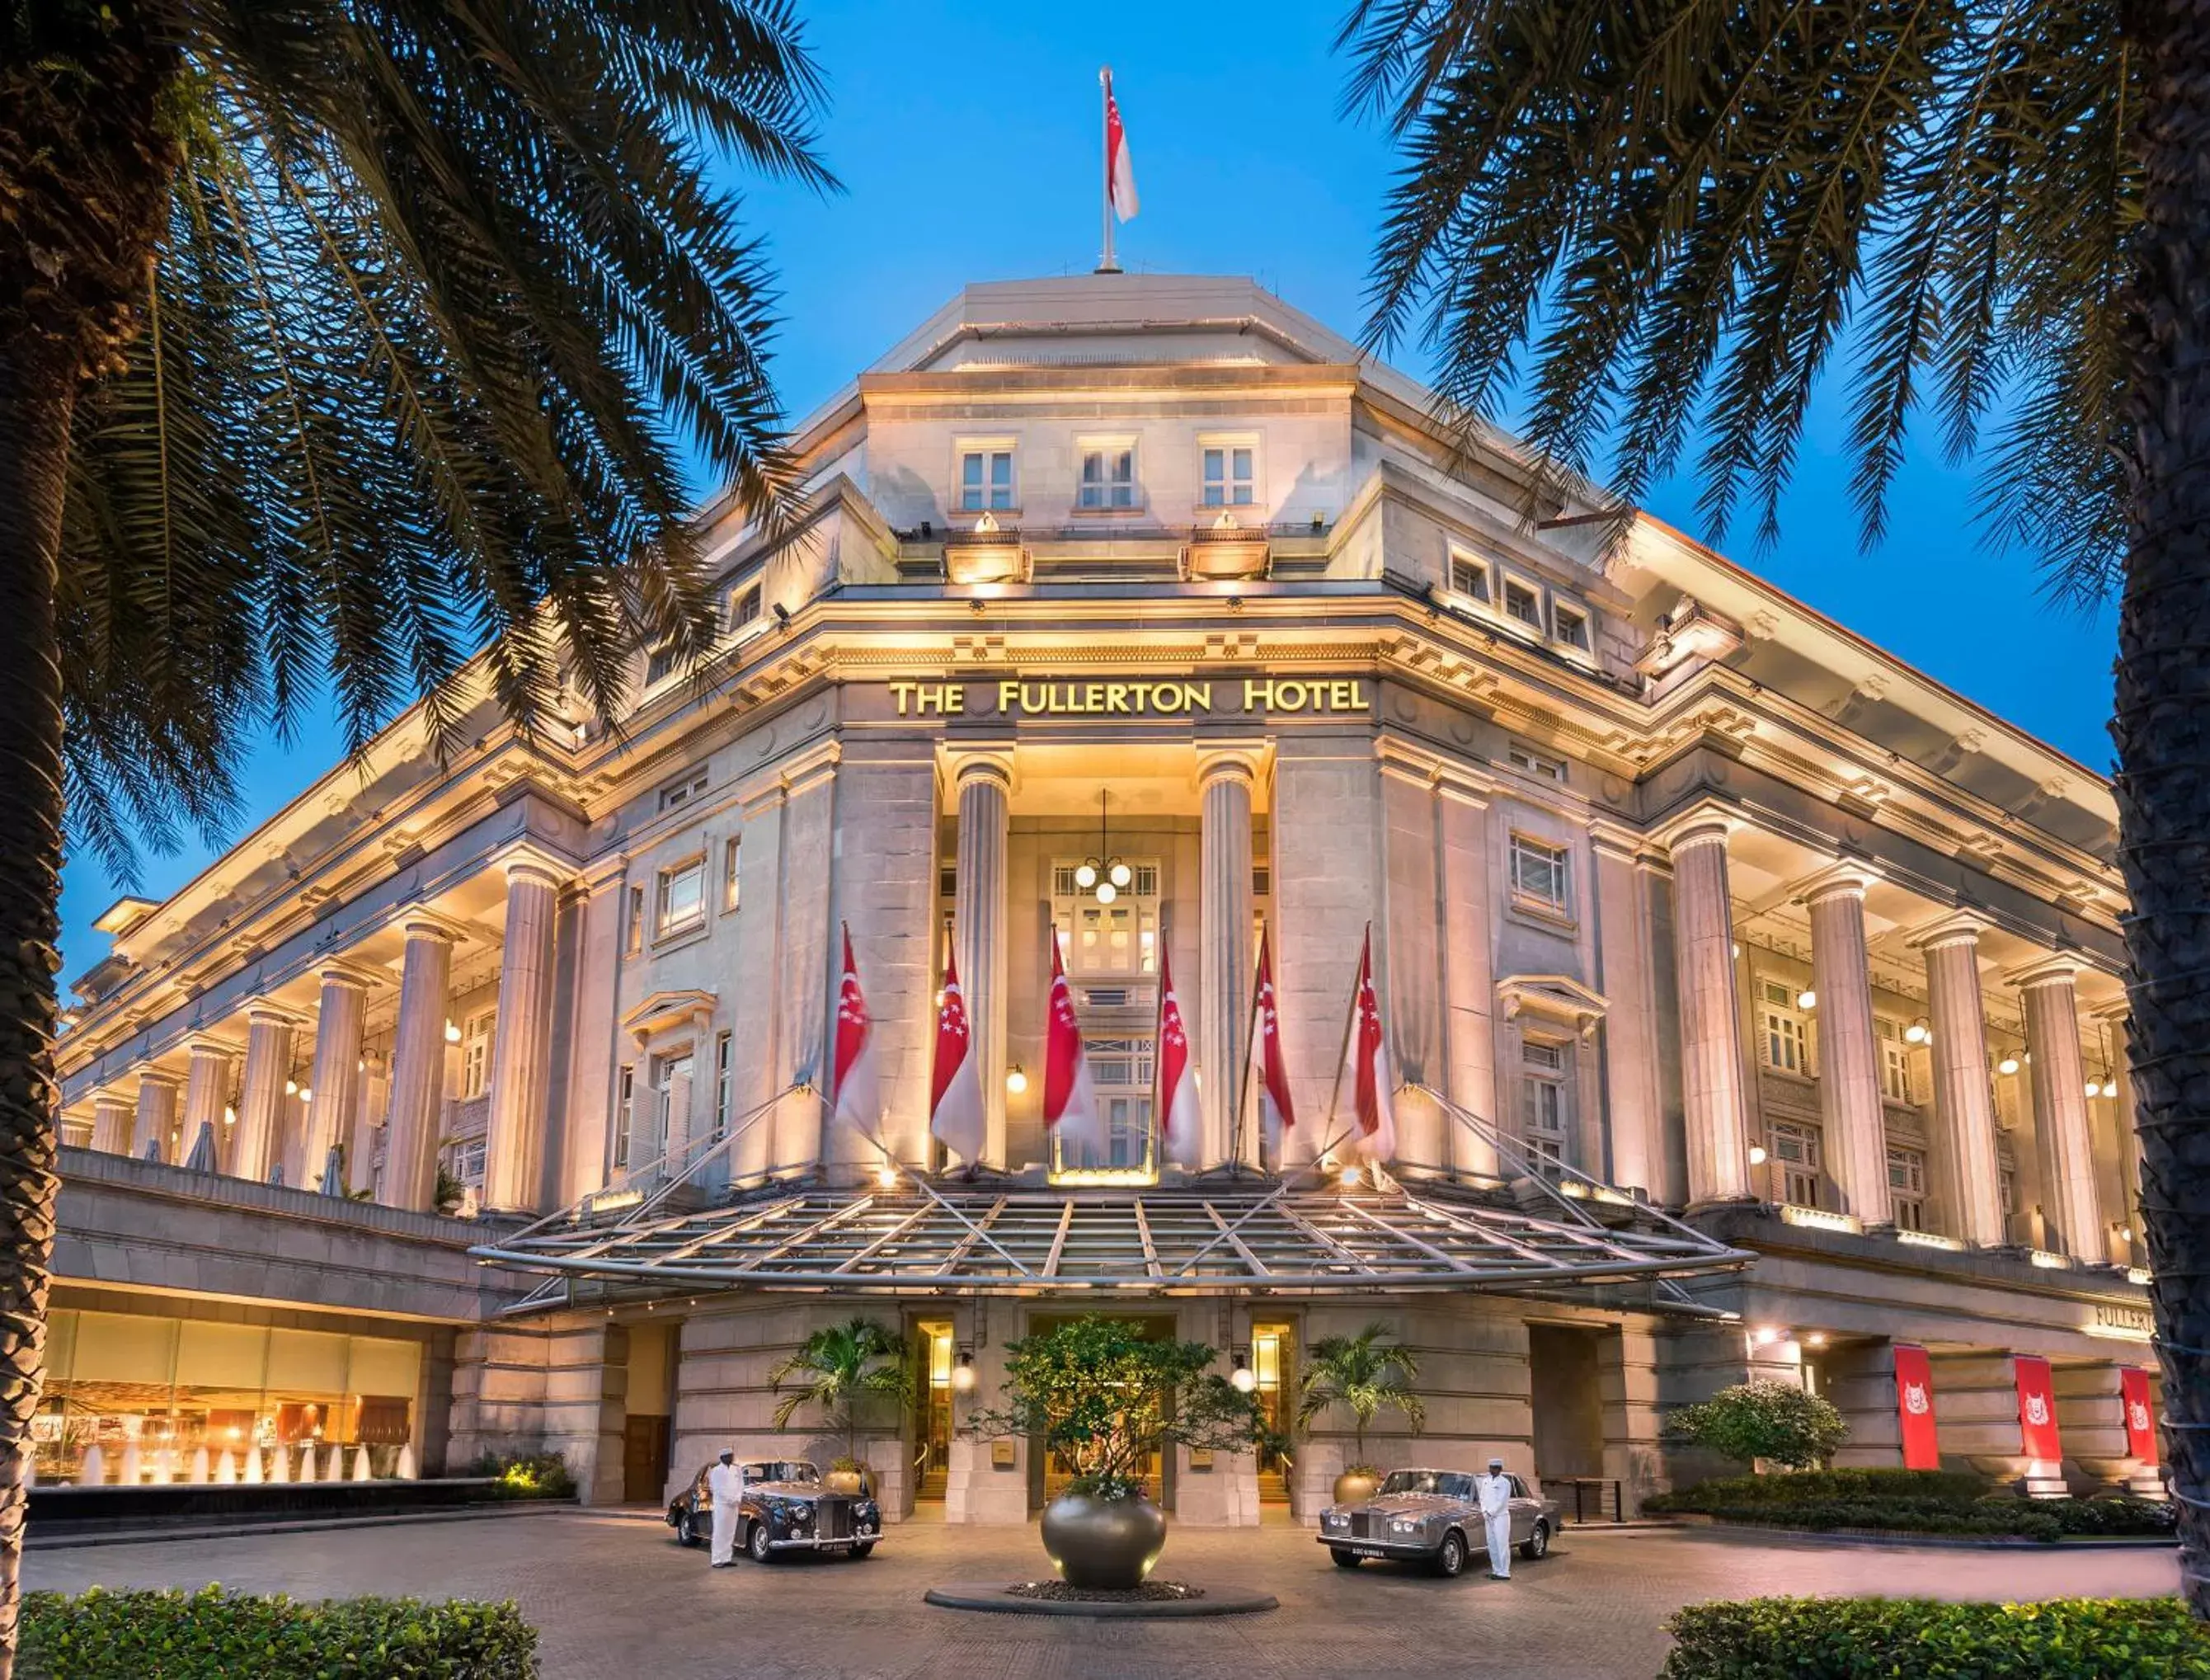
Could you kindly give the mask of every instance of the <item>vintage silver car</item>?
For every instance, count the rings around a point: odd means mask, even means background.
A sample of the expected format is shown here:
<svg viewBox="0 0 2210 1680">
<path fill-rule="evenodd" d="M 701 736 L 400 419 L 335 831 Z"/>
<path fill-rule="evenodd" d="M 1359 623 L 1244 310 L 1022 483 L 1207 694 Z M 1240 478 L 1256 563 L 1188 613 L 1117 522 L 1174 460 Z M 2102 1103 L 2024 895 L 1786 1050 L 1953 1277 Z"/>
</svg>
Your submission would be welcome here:
<svg viewBox="0 0 2210 1680">
<path fill-rule="evenodd" d="M 1462 1574 L 1470 1558 L 1485 1555 L 1486 1538 L 1473 1472 L 1416 1468 L 1390 1472 L 1372 1499 L 1361 1503 L 1331 1506 L 1321 1514 L 1319 1538 L 1338 1567 L 1355 1568 L 1368 1557 L 1422 1562 L 1444 1577 Z M 1510 1537 L 1523 1557 L 1537 1561 L 1545 1555 L 1560 1523 L 1558 1502 L 1533 1496 L 1519 1477 L 1511 1476 Z"/>
<path fill-rule="evenodd" d="M 748 1461 L 736 1546 L 756 1562 L 766 1562 L 788 1551 L 810 1550 L 865 1559 L 883 1536 L 879 1507 L 873 1497 L 830 1491 L 823 1486 L 817 1466 L 806 1460 Z M 712 1506 L 709 1465 L 672 1500 L 666 1517 L 679 1544 L 688 1547 L 704 1544 L 710 1533 Z"/>
</svg>

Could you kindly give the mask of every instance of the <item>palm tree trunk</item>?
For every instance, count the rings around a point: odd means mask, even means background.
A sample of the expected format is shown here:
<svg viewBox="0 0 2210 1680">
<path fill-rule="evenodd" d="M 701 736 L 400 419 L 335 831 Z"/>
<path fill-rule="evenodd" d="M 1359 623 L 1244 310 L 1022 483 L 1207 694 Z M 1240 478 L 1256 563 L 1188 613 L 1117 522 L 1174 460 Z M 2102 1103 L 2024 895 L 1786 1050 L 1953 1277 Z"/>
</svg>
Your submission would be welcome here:
<svg viewBox="0 0 2210 1680">
<path fill-rule="evenodd" d="M 112 365 L 137 328 L 178 152 L 156 118 L 161 92 L 177 73 L 174 50 L 157 45 L 136 9 L 121 0 L 108 7 L 42 8 L 39 35 L 0 72 L 0 1680 L 13 1676 L 32 1421 L 39 1403 L 56 1205 L 58 1095 L 53 1071 L 63 802 L 63 718 L 56 601 L 70 425 L 79 392 Z"/>
<path fill-rule="evenodd" d="M 2210 1617 L 2210 4 L 2204 0 L 2140 0 L 2125 19 L 2147 65 L 2143 128 L 2147 209 L 2131 320 L 2130 555 L 2120 613 L 2116 719 L 2122 865 L 2133 908 L 2128 938 L 2135 976 L 2128 1037 L 2140 1137 L 2141 1204 L 2164 1383 L 2165 1448 L 2179 1508 L 2183 1590 L 2197 1617 Z"/>
</svg>

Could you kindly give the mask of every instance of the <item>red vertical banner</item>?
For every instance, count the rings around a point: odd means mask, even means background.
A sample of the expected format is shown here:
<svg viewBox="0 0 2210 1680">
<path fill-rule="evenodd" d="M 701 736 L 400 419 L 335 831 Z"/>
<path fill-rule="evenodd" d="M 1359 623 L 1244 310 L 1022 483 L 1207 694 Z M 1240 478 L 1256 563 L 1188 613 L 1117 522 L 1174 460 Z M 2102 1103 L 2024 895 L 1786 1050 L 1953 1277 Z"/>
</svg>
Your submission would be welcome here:
<svg viewBox="0 0 2210 1680">
<path fill-rule="evenodd" d="M 2014 1367 L 2021 1426 L 2022 1452 L 2030 1459 L 2050 1465 L 2060 1463 L 2062 1457 L 2050 1368 L 2046 1359 L 2020 1356 L 2014 1357 Z"/>
<path fill-rule="evenodd" d="M 2140 1368 L 2123 1368 L 2119 1371 L 2128 1453 L 2146 1466 L 2155 1466 L 2159 1462 L 2157 1438 L 2151 1404 L 2149 1373 Z"/>
<path fill-rule="evenodd" d="M 1904 1468 L 1911 1470 L 1936 1470 L 1941 1465 L 1932 1399 L 1930 1361 L 1924 1347 L 1898 1343 L 1893 1350 Z"/>
</svg>

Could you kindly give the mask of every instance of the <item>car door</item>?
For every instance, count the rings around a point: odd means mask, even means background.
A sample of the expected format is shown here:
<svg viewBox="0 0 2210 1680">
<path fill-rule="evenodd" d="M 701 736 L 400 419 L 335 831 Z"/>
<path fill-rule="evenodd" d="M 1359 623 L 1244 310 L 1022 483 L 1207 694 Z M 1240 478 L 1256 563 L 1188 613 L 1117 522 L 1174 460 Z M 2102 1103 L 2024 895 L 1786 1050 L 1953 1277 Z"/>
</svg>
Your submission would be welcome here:
<svg viewBox="0 0 2210 1680">
<path fill-rule="evenodd" d="M 1513 1494 L 1509 1502 L 1511 1542 L 1515 1545 L 1530 1540 L 1539 1507 L 1523 1479 L 1516 1474 L 1508 1477 Z"/>
</svg>

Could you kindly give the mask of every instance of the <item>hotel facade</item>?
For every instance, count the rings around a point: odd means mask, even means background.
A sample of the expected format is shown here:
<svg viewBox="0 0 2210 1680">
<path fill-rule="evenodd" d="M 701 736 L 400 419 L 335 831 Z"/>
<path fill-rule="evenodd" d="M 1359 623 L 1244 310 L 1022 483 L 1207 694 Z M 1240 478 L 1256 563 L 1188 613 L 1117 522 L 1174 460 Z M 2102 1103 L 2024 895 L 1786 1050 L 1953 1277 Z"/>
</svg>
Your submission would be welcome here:
<svg viewBox="0 0 2210 1680">
<path fill-rule="evenodd" d="M 1841 1464 L 1894 1465 L 1929 1406 L 1940 1457 L 2048 1487 L 2155 1484 L 2153 1439 L 2127 1422 L 2152 1363 L 2137 1232 L 2113 799 L 2104 781 L 1661 523 L 1560 499 L 1527 520 L 1529 462 L 1508 437 L 1446 437 L 1420 387 L 1247 281 L 1112 274 L 969 287 L 800 428 L 805 513 L 772 534 L 706 508 L 724 632 L 704 669 L 647 655 L 617 731 L 589 716 L 524 740 L 486 705 L 467 751 L 441 764 L 409 714 L 166 901 L 118 903 L 64 1038 L 64 1179 L 39 1472 L 47 1480 L 294 1476 L 459 1472 L 485 1451 L 559 1449 L 592 1500 L 658 1499 L 728 1442 L 761 1456 L 837 1445 L 770 1429 L 770 1369 L 817 1326 L 866 1314 L 909 1339 L 915 1403 L 864 1421 L 889 1512 L 1023 1521 L 1060 1474 L 1030 1443 L 965 1437 L 966 1407 L 995 1393 L 1007 1343 L 1078 1312 L 1114 1312 L 1215 1345 L 1283 1417 L 1313 1343 L 1378 1321 L 1420 1352 L 1426 1438 L 1382 1420 L 1379 1461 L 1507 1462 L 1617 1510 L 1703 1466 L 1663 1437 L 1668 1411 L 1730 1382 L 1770 1375 L 1827 1393 L 1852 1425 Z M 1181 1521 L 1244 1524 L 1280 1499 L 1309 1516 L 1349 1451 L 1348 1420 L 1327 1416 L 1277 1454 L 1162 1460 L 1158 1490 Z M 1397 1087 L 1394 1160 L 1350 1172 L 1345 1013 L 1368 933 Z M 1063 1159 L 1039 1115 L 1053 944 L 1066 965 L 1108 1134 L 1102 1151 Z M 927 1113 L 939 992 L 957 961 L 988 1108 L 981 1160 L 946 1160 Z M 1152 1097 L 1158 976 L 1169 960 L 1200 1069 L 1199 1159 L 1162 1160 Z M 873 1133 L 831 1120 L 827 1070 L 846 928 L 872 1016 L 884 1111 Z M 1270 945 L 1296 1121 L 1265 1136 L 1247 1077 L 1259 935 Z M 2062 1448 L 2021 1428 L 2051 1405 Z"/>
</svg>

